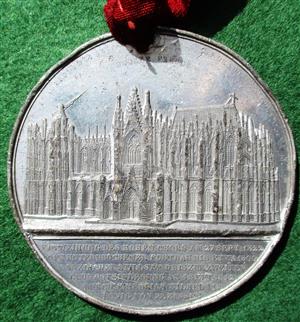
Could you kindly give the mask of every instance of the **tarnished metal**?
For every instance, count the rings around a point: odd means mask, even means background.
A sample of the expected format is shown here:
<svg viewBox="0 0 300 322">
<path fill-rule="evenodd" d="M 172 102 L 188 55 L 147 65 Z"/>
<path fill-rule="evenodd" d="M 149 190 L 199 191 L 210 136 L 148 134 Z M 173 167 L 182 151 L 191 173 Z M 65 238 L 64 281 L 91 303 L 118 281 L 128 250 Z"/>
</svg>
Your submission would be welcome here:
<svg viewBox="0 0 300 322">
<path fill-rule="evenodd" d="M 187 310 L 206 305 L 226 296 L 251 277 L 266 260 L 282 235 L 293 198 L 295 174 L 295 151 L 290 131 L 277 103 L 262 82 L 247 64 L 223 46 L 197 35 L 180 31 L 161 29 L 154 44 L 147 54 L 142 55 L 120 45 L 109 35 L 92 41 L 79 49 L 51 70 L 39 83 L 30 96 L 21 113 L 12 139 L 9 174 L 12 200 L 18 222 L 34 250 L 50 272 L 75 293 L 92 302 L 113 310 L 141 314 L 162 314 Z"/>
</svg>

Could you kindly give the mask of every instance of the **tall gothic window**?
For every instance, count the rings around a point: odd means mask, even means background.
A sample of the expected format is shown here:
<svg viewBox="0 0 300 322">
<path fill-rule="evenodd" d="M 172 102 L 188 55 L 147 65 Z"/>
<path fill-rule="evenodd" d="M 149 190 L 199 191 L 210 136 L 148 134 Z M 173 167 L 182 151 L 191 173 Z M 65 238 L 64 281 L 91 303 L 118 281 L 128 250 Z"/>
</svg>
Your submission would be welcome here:
<svg viewBox="0 0 300 322">
<path fill-rule="evenodd" d="M 91 171 L 96 171 L 94 172 L 98 171 L 97 164 L 97 158 L 98 152 L 96 148 L 95 147 L 92 151 L 92 166 L 91 164 L 92 168 Z"/>
<path fill-rule="evenodd" d="M 182 183 L 180 186 L 179 196 L 179 200 L 180 204 L 179 203 L 180 208 L 180 212 L 184 213 L 186 210 L 186 189 L 185 191 L 184 186 Z"/>
<path fill-rule="evenodd" d="M 82 157 L 81 168 L 82 172 L 87 172 L 88 161 L 87 150 L 85 147 L 82 151 Z"/>
<path fill-rule="evenodd" d="M 189 156 L 190 161 L 189 174 L 192 175 L 195 173 L 196 165 L 196 157 L 197 157 L 195 148 L 195 144 L 193 140 L 192 139 L 191 145 L 190 158 Z"/>
<path fill-rule="evenodd" d="M 249 203 L 248 196 L 248 191 L 247 187 L 248 188 L 246 184 L 244 183 L 242 187 L 242 212 L 243 214 L 247 214 L 247 207 Z"/>
<path fill-rule="evenodd" d="M 212 211 L 212 190 L 210 185 L 206 187 L 205 188 L 205 212 L 207 213 L 211 213 Z"/>
<path fill-rule="evenodd" d="M 155 218 L 156 210 L 156 197 L 155 192 L 156 191 L 152 190 L 149 198 L 149 217 L 152 221 L 153 218 Z"/>
<path fill-rule="evenodd" d="M 249 213 L 252 214 L 253 214 L 254 210 L 253 203 L 254 205 L 254 195 L 253 188 L 254 190 L 253 184 L 254 183 L 250 182 L 249 189 Z"/>
<path fill-rule="evenodd" d="M 197 210 L 197 186 L 195 185 L 193 185 L 190 190 L 190 200 L 189 207 L 190 209 L 188 210 L 192 213 L 195 213 Z"/>
<path fill-rule="evenodd" d="M 263 207 L 262 205 L 263 212 L 267 213 L 268 211 L 268 206 L 267 193 L 267 189 L 266 184 L 267 183 L 263 184 Z"/>
<path fill-rule="evenodd" d="M 139 204 L 137 199 L 135 195 L 132 195 L 128 203 L 128 210 L 129 218 L 132 219 L 138 218 L 139 210 Z"/>
<path fill-rule="evenodd" d="M 104 145 L 101 152 L 102 160 L 102 172 L 105 173 L 109 172 L 110 170 L 110 155 L 111 151 L 110 150 L 110 146 Z"/>
<path fill-rule="evenodd" d="M 109 195 L 104 201 L 103 206 L 103 219 L 105 219 L 112 218 L 113 212 L 113 204 L 112 199 Z"/>
<path fill-rule="evenodd" d="M 131 137 L 128 143 L 127 154 L 127 163 L 132 164 L 142 163 L 141 162 L 141 149 L 140 145 L 136 136 L 132 136 L 134 137 Z"/>
<path fill-rule="evenodd" d="M 105 168 L 105 172 L 109 172 L 110 171 L 111 153 L 110 146 L 107 146 L 106 149 L 106 159 Z"/>
<path fill-rule="evenodd" d="M 229 182 L 225 182 L 224 184 L 223 199 L 224 200 L 223 209 L 224 214 L 229 214 L 230 212 L 230 201 L 229 184 L 230 184 Z"/>
<path fill-rule="evenodd" d="M 206 173 L 208 176 L 211 170 L 212 156 L 212 154 L 211 156 L 212 150 L 210 145 L 206 147 Z"/>
<path fill-rule="evenodd" d="M 232 165 L 234 158 L 234 148 L 233 141 L 231 137 L 229 137 L 226 144 L 225 155 L 225 164 L 228 165 Z"/>
</svg>

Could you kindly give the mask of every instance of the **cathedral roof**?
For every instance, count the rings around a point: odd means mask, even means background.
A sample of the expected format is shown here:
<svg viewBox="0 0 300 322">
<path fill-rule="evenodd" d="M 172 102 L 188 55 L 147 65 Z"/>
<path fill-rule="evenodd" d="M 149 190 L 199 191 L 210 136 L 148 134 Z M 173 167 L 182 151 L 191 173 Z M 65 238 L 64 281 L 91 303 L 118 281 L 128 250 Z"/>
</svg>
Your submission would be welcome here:
<svg viewBox="0 0 300 322">
<path fill-rule="evenodd" d="M 191 122 L 195 121 L 196 117 L 198 118 L 199 122 L 207 122 L 211 117 L 213 121 L 214 120 L 218 120 L 221 121 L 223 118 L 223 114 L 225 110 L 225 109 L 224 105 L 216 105 L 212 106 L 208 106 L 204 108 L 176 108 L 175 113 L 173 118 L 175 123 L 179 123 L 184 120 L 188 123 Z"/>
<path fill-rule="evenodd" d="M 194 122 L 197 117 L 200 122 L 208 122 L 210 118 L 213 121 L 222 121 L 224 116 L 224 112 L 227 112 L 231 118 L 238 116 L 238 112 L 236 108 L 235 103 L 236 98 L 233 93 L 226 102 L 225 104 L 209 105 L 204 107 L 200 107 L 176 108 L 173 119 L 174 119 L 174 123 L 181 123 L 184 119 L 186 123 Z"/>
</svg>

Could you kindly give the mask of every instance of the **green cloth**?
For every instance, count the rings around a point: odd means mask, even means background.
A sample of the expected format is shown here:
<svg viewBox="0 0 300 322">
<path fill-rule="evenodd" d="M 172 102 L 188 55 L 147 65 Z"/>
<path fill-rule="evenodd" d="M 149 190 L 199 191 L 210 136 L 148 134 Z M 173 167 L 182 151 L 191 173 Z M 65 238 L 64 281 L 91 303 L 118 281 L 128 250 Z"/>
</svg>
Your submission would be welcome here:
<svg viewBox="0 0 300 322">
<path fill-rule="evenodd" d="M 1 183 L 0 188 L 1 284 L 0 321 L 117 321 L 122 318 L 110 314 L 88 304 L 67 290 L 44 270 L 30 249 L 15 222 L 9 202 L 6 180 L 7 156 L 9 141 L 16 118 L 29 92 L 43 74 L 51 67 L 81 44 L 94 37 L 108 31 L 102 12 L 104 1 L 66 0 L 39 1 L 35 0 L 0 0 L 0 96 L 1 134 L 0 149 Z M 218 1 L 214 1 L 216 14 L 206 18 L 204 25 L 202 19 L 206 15 L 205 12 L 191 23 L 190 30 L 208 33 L 216 29 L 220 30 L 212 37 L 233 50 L 249 62 L 267 84 L 279 101 L 293 131 L 296 146 L 299 152 L 300 139 L 300 0 L 253 0 L 246 4 L 242 12 L 222 26 L 222 20 L 228 13 Z M 256 287 L 227 306 L 200 317 L 201 310 L 195 313 L 193 321 L 300 321 L 300 221 L 298 212 L 286 246 L 273 267 Z M 235 5 L 241 1 L 230 0 L 227 7 Z"/>
</svg>

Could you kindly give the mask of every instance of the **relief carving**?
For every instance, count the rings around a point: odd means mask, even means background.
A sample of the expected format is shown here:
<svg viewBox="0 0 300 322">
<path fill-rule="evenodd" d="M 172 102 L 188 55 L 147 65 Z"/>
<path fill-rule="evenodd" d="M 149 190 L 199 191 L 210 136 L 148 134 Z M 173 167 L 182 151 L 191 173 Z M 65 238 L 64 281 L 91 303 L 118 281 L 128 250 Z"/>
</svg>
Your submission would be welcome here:
<svg viewBox="0 0 300 322">
<path fill-rule="evenodd" d="M 277 167 L 274 161 L 272 143 L 268 132 L 261 123 L 255 127 L 250 117 L 238 111 L 236 107 L 236 98 L 233 93 L 224 104 L 205 108 L 175 108 L 172 117 L 168 117 L 152 109 L 149 90 L 145 92 L 143 106 L 138 91 L 135 87 L 130 93 L 126 107 L 122 107 L 120 95 L 117 99 L 111 130 L 99 135 L 98 126 L 92 135 L 90 129 L 85 137 L 79 136 L 67 115 L 63 104 L 50 123 L 46 119 L 39 124 L 28 125 L 25 195 L 24 210 L 25 216 L 72 217 L 97 218 L 101 221 L 143 223 L 170 223 L 176 221 L 186 221 L 237 223 L 242 224 L 248 223 L 265 224 L 278 222 L 280 212 Z"/>
</svg>

